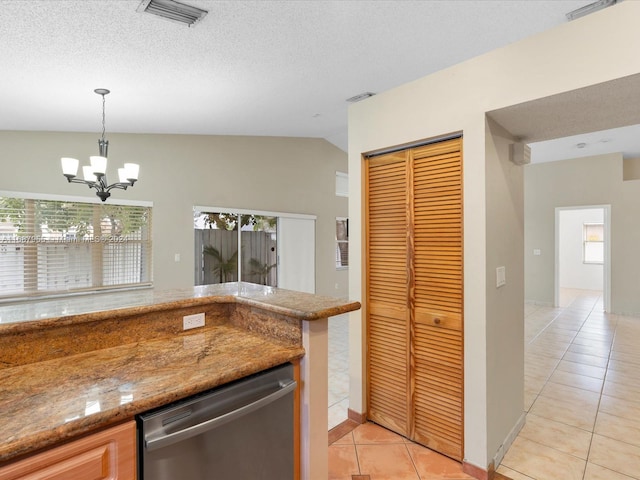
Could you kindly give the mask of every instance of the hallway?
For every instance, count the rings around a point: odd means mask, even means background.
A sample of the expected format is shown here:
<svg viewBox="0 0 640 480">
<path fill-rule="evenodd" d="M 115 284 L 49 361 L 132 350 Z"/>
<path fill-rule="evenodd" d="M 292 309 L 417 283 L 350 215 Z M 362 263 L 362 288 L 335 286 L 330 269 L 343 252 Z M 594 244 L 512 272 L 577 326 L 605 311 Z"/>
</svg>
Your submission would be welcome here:
<svg viewBox="0 0 640 480">
<path fill-rule="evenodd" d="M 602 293 L 582 290 L 564 290 L 561 294 L 561 308 L 542 307 L 533 305 L 525 305 L 525 398 L 526 424 L 505 456 L 497 471 L 515 480 L 625 480 L 640 479 L 640 350 L 640 318 L 602 313 Z"/>
</svg>

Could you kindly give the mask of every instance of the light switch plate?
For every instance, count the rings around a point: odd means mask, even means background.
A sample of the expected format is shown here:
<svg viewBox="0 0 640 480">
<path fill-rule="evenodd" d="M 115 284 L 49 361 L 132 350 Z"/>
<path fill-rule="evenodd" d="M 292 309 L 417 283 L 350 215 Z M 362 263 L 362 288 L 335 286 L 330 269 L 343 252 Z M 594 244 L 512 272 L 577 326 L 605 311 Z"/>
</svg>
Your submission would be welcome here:
<svg viewBox="0 0 640 480">
<path fill-rule="evenodd" d="M 539 249 L 534 249 L 533 251 L 533 255 L 536 256 L 540 256 L 541 254 L 541 250 Z"/>
<path fill-rule="evenodd" d="M 496 268 L 496 285 L 498 288 L 505 285 L 506 283 L 506 270 L 504 266 L 502 266 Z"/>
</svg>

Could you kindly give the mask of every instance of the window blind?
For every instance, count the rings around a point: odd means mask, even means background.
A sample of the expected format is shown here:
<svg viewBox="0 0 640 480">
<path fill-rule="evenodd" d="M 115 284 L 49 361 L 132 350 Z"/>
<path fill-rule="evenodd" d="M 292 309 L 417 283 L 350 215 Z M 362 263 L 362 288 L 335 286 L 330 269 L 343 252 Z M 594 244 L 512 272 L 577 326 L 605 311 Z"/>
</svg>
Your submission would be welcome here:
<svg viewBox="0 0 640 480">
<path fill-rule="evenodd" d="M 36 296 L 84 291 L 149 285 L 152 279 L 151 256 L 151 240 L 152 212 L 150 207 L 140 206 L 88 203 L 73 201 L 10 197 L 0 196 L 0 299 L 16 299 Z"/>
<path fill-rule="evenodd" d="M 345 268 L 349 266 L 348 257 L 348 219 L 338 217 L 336 220 L 336 268 Z"/>
</svg>

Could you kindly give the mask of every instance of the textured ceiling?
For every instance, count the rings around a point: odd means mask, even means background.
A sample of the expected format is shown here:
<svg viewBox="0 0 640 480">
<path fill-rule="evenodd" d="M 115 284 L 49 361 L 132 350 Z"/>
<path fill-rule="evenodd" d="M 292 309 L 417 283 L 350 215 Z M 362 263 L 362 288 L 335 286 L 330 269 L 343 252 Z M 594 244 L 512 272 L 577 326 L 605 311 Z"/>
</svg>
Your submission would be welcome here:
<svg viewBox="0 0 640 480">
<path fill-rule="evenodd" d="M 0 106 L 0 130 L 100 131 L 100 98 L 92 92 L 99 87 L 113 91 L 107 98 L 107 132 L 223 134 L 322 137 L 347 150 L 347 98 L 366 91 L 380 92 L 566 22 L 565 13 L 590 3 L 584 0 L 422 0 L 416 1 L 390 0 L 224 1 L 182 0 L 210 11 L 194 29 L 136 11 L 140 0 L 0 0 Z"/>
<path fill-rule="evenodd" d="M 503 126 L 513 135 L 531 146 L 533 163 L 583 157 L 613 152 L 622 152 L 626 158 L 640 158 L 640 108 L 638 108 L 640 96 L 640 75 L 634 75 L 513 106 L 487 113 L 491 118 Z"/>
</svg>

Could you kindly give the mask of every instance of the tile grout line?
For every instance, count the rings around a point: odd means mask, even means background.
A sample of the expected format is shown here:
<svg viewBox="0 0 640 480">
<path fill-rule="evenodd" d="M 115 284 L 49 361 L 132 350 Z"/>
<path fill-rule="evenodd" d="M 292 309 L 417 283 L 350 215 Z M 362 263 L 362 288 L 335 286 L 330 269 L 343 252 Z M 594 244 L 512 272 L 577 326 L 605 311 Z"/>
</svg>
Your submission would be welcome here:
<svg viewBox="0 0 640 480">
<path fill-rule="evenodd" d="M 356 460 L 358 468 L 358 474 L 360 475 L 364 475 L 362 472 L 360 464 L 360 460 L 359 458 L 357 445 L 355 437 L 353 431 L 349 433 L 351 433 L 356 457 Z"/>
<path fill-rule="evenodd" d="M 422 478 L 416 467 L 415 462 L 412 455 L 408 448 L 408 444 L 407 442 L 403 442 L 406 451 L 408 455 L 415 472 L 418 480 L 422 480 Z"/>
<path fill-rule="evenodd" d="M 596 414 L 591 428 L 590 435 L 589 446 L 586 453 L 585 464 L 584 469 L 582 473 L 582 480 L 585 479 L 589 456 L 595 428 L 595 424 L 600 403 L 603 387 L 604 389 L 604 378 L 603 378 L 598 399 L 596 410 Z M 573 345 L 576 338 L 580 333 L 584 327 L 584 326 L 593 312 L 593 310 L 598 302 L 596 300 L 586 315 L 579 328 L 576 334 L 573 338 L 567 350 Z M 565 355 L 564 354 L 561 360 L 563 360 Z M 605 370 L 605 378 L 606 376 L 606 368 Z M 599 295 L 598 299 L 601 297 Z M 555 374 L 555 368 L 554 371 Z"/>
<path fill-rule="evenodd" d="M 613 347 L 616 338 L 618 334 L 618 323 L 619 319 L 616 319 L 614 331 L 611 343 L 609 350 L 609 354 L 607 358 L 607 364 L 605 370 L 605 375 L 603 379 L 603 383 L 596 413 L 592 435 L 587 456 L 587 465 L 589 462 L 589 458 L 593 441 L 593 438 L 596 433 L 595 430 L 597 422 L 599 411 L 600 413 L 600 406 L 604 392 L 604 388 L 607 377 L 609 373 L 609 364 L 611 360 L 611 356 L 613 351 Z M 626 474 L 617 471 L 612 469 L 607 466 L 602 465 L 595 463 L 593 465 L 598 465 L 603 468 L 609 470 L 618 474 L 626 476 Z M 624 443 L 628 443 L 619 439 L 607 436 L 607 438 Z M 586 474 L 586 467 L 585 469 L 585 476 Z M 583 475 L 583 480 L 585 478 Z"/>
<path fill-rule="evenodd" d="M 587 475 L 587 468 L 591 451 L 601 404 L 605 385 L 610 373 L 610 364 L 613 359 L 614 347 L 616 340 L 621 334 L 619 328 L 620 324 L 620 320 L 617 315 L 602 311 L 603 318 L 606 322 L 603 328 L 597 328 L 604 323 L 594 318 L 599 315 L 595 310 L 600 304 L 601 295 L 599 295 L 589 308 L 583 310 L 582 308 L 572 311 L 578 314 L 580 325 L 569 343 L 569 349 L 573 346 L 584 346 L 586 353 L 583 355 L 592 355 L 606 359 L 605 365 L 603 369 L 602 382 L 598 392 L 596 392 L 572 385 L 564 385 L 580 390 L 590 391 L 598 394 L 594 420 L 590 430 L 580 429 L 590 434 L 589 445 L 587 450 L 585 459 L 576 456 L 559 450 L 558 451 L 565 454 L 570 455 L 585 462 L 585 467 L 581 479 L 585 479 Z M 588 343 L 584 345 L 575 342 L 581 334 L 588 336 L 579 338 L 582 340 L 592 340 L 600 344 L 604 343 L 598 337 L 608 337 L 612 332 L 611 341 L 604 342 L 607 347 L 607 353 L 603 356 L 589 352 L 589 349 L 598 347 Z M 542 390 L 550 383 L 556 383 L 550 381 L 551 376 L 557 371 L 560 364 L 564 359 L 568 351 L 566 348 L 559 362 L 556 364 L 548 378 L 544 382 L 542 387 L 534 396 L 534 398 L 526 412 L 529 415 L 531 408 L 541 395 Z M 562 311 L 556 314 L 552 322 L 549 322 L 534 338 L 531 343 L 539 339 L 540 334 L 548 329 L 580 296 L 576 296 L 567 307 L 562 307 Z M 613 473 L 624 475 L 627 479 L 627 475 L 617 471 L 608 466 L 600 465 L 599 466 Z M 505 465 L 505 467 L 526 476 L 528 478 L 532 478 L 515 468 Z M 590 329 L 595 328 L 594 334 L 597 338 L 589 339 Z M 583 375 L 581 372 L 571 372 L 570 370 L 569 374 L 576 375 Z M 540 442 L 539 444 L 549 448 L 553 448 Z M 596 366 L 584 362 L 584 365 Z M 572 363 L 581 364 L 580 360 Z M 614 437 L 613 440 L 622 441 Z M 575 428 L 580 428 L 573 425 L 569 425 Z M 527 439 L 537 444 L 534 440 Z M 629 477 L 630 480 L 634 477 Z M 590 375 L 583 376 L 590 377 Z"/>
<path fill-rule="evenodd" d="M 558 311 L 559 310 L 552 320 L 549 321 L 533 338 L 531 338 L 529 342 L 526 342 L 530 345 L 556 320 L 560 314 L 564 312 L 565 308 L 558 307 Z"/>
<path fill-rule="evenodd" d="M 584 326 L 596 305 L 598 301 L 596 301 L 587 312 L 582 320 L 578 329 L 572 337 L 571 341 L 563 353 L 559 361 L 557 362 L 548 378 L 545 381 L 543 386 L 538 393 L 531 405 L 532 406 L 541 394 L 542 390 L 546 387 L 548 383 L 555 383 L 550 381 L 551 376 L 555 373 L 559 364 L 564 358 L 570 346 L 573 345 L 573 342 Z M 566 307 L 560 307 L 560 311 L 555 315 L 554 319 L 545 326 L 529 343 L 530 344 L 534 341 L 557 320 L 560 315 L 566 312 L 575 299 Z M 586 473 L 586 468 L 588 461 L 589 452 L 587 452 L 586 459 L 582 459 L 574 455 L 543 444 L 530 439 L 526 439 L 528 440 L 559 452 L 573 457 L 585 461 L 585 469 L 582 476 L 583 480 Z M 511 467 L 506 467 L 526 476 L 528 476 Z M 527 411 L 527 415 L 529 414 L 531 407 Z M 603 380 L 603 385 L 601 388 L 601 392 L 604 385 L 604 378 Z M 593 430 L 591 433 L 591 438 L 593 438 Z M 569 425 L 577 428 L 575 425 Z M 594 427 L 595 425 L 595 419 L 594 421 Z M 557 423 L 563 423 L 562 421 Z M 550 419 L 548 420 L 555 421 Z M 606 377 L 606 370 L 605 375 Z M 599 407 L 599 400 L 598 405 Z M 597 409 L 596 414 L 597 416 Z"/>
<path fill-rule="evenodd" d="M 616 323 L 613 338 L 609 347 L 609 354 L 607 358 L 607 363 L 605 367 L 605 371 L 601 386 L 596 409 L 596 413 L 594 419 L 590 434 L 589 446 L 587 450 L 585 462 L 585 468 L 583 472 L 582 479 L 585 480 L 587 469 L 589 463 L 589 459 L 593 442 L 598 415 L 606 378 L 608 371 L 608 367 L 612 349 L 613 345 L 613 340 L 615 337 L 615 333 L 617 329 L 617 321 Z M 596 301 L 589 312 L 578 333 L 579 334 L 593 312 L 594 308 L 598 301 Z M 600 299 L 601 295 L 597 298 Z"/>
</svg>

